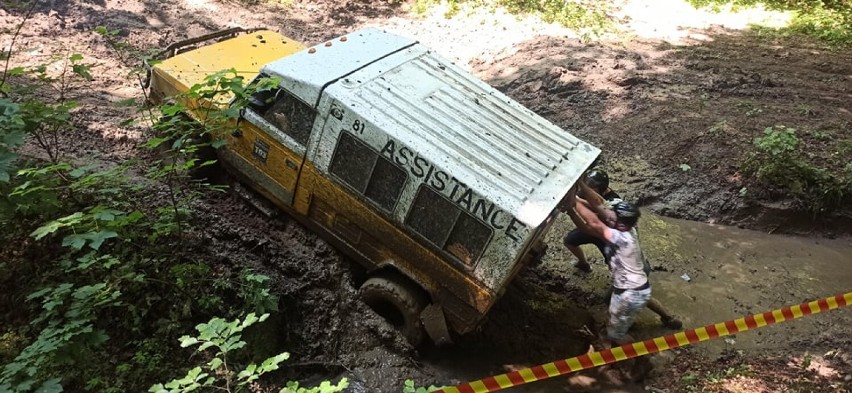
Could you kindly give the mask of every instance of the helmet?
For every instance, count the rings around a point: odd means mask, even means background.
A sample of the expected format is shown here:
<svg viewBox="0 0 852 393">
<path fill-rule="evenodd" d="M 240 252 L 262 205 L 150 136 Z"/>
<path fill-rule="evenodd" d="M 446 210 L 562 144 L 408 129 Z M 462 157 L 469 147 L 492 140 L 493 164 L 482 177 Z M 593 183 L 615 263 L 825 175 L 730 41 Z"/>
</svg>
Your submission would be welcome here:
<svg viewBox="0 0 852 393">
<path fill-rule="evenodd" d="M 609 186 L 609 181 L 608 174 L 602 170 L 596 169 L 588 172 L 586 176 L 586 181 L 589 186 L 594 189 L 600 193 L 605 192 Z"/>
<path fill-rule="evenodd" d="M 627 202 L 622 201 L 617 203 L 613 206 L 613 209 L 616 214 L 616 221 L 632 227 L 636 225 L 641 214 L 640 210 L 636 206 L 632 204 Z"/>
</svg>

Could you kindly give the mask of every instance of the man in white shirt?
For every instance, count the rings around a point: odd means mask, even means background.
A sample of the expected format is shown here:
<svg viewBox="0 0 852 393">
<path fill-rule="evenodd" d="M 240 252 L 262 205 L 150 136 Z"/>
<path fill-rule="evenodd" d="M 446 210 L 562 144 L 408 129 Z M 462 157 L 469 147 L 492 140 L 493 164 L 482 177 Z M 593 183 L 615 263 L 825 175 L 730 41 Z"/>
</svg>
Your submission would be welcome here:
<svg viewBox="0 0 852 393">
<path fill-rule="evenodd" d="M 607 325 L 607 339 L 614 345 L 625 344 L 624 338 L 636 315 L 645 306 L 651 296 L 651 286 L 644 268 L 642 254 L 634 227 L 637 223 L 640 215 L 639 209 L 627 202 L 617 202 L 613 208 L 615 218 L 612 228 L 603 222 L 588 201 L 577 197 L 573 191 L 568 194 L 567 206 L 574 206 L 566 211 L 579 229 L 604 241 L 609 248 L 613 292 L 610 299 L 609 318 Z"/>
</svg>

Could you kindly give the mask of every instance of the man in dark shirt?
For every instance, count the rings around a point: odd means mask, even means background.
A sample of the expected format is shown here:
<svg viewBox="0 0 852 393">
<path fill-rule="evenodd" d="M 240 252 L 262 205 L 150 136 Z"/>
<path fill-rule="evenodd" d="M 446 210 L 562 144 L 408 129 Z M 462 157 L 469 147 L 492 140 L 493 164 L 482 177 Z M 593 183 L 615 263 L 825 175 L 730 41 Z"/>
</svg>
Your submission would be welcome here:
<svg viewBox="0 0 852 393">
<path fill-rule="evenodd" d="M 584 178 L 586 184 L 581 184 L 581 194 L 591 194 L 581 196 L 591 201 L 597 201 L 594 205 L 603 222 L 610 226 L 614 225 L 615 216 L 609 208 L 622 201 L 621 197 L 609 187 L 609 180 L 608 175 L 605 171 L 596 169 L 588 172 Z M 604 257 L 605 261 L 609 267 L 610 252 L 607 248 L 606 242 L 599 238 L 575 228 L 565 236 L 563 242 L 568 250 L 579 260 L 574 266 L 584 272 L 590 272 L 591 268 L 580 246 L 586 244 L 594 244 Z M 682 329 L 682 322 L 669 313 L 658 300 L 651 298 L 647 303 L 647 308 L 659 315 L 663 326 L 672 329 Z M 650 274 L 650 266 L 645 259 L 646 271 Z"/>
<path fill-rule="evenodd" d="M 592 235 L 575 228 L 564 237 L 563 242 L 568 249 L 578 260 L 575 267 L 582 271 L 587 272 L 591 272 L 591 267 L 587 260 L 583 251 L 580 246 L 586 244 L 594 244 L 600 251 L 602 255 L 607 256 L 605 248 L 606 246 L 604 241 Z M 616 203 L 622 199 L 618 194 L 609 188 L 609 182 L 608 175 L 603 170 L 592 170 L 587 173 L 585 177 L 586 184 L 604 198 L 609 203 Z M 579 196 L 585 197 L 583 194 Z"/>
</svg>

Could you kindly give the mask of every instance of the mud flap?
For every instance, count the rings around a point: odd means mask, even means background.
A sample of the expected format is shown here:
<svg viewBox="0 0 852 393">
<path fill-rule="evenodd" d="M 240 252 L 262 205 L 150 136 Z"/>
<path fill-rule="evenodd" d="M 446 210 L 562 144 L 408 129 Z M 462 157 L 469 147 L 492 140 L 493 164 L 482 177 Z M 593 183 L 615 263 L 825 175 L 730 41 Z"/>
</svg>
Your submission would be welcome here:
<svg viewBox="0 0 852 393">
<path fill-rule="evenodd" d="M 420 318 L 427 333 L 437 347 L 449 344 L 452 344 L 442 307 L 438 305 L 432 304 L 424 309 L 420 314 Z"/>
</svg>

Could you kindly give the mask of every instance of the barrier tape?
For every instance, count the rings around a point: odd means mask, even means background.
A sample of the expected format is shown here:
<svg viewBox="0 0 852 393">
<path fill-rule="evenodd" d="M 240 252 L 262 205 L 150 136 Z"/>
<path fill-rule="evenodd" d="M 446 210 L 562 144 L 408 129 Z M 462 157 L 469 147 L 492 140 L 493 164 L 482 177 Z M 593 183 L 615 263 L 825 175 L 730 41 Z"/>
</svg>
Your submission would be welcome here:
<svg viewBox="0 0 852 393">
<path fill-rule="evenodd" d="M 540 365 L 461 384 L 453 387 L 444 387 L 433 392 L 437 393 L 476 393 L 491 392 L 521 385 L 636 357 L 668 350 L 695 343 L 750 330 L 847 306 L 852 304 L 852 291 L 839 295 L 741 318 L 642 341 L 628 344 L 602 351 L 589 353 Z"/>
</svg>

